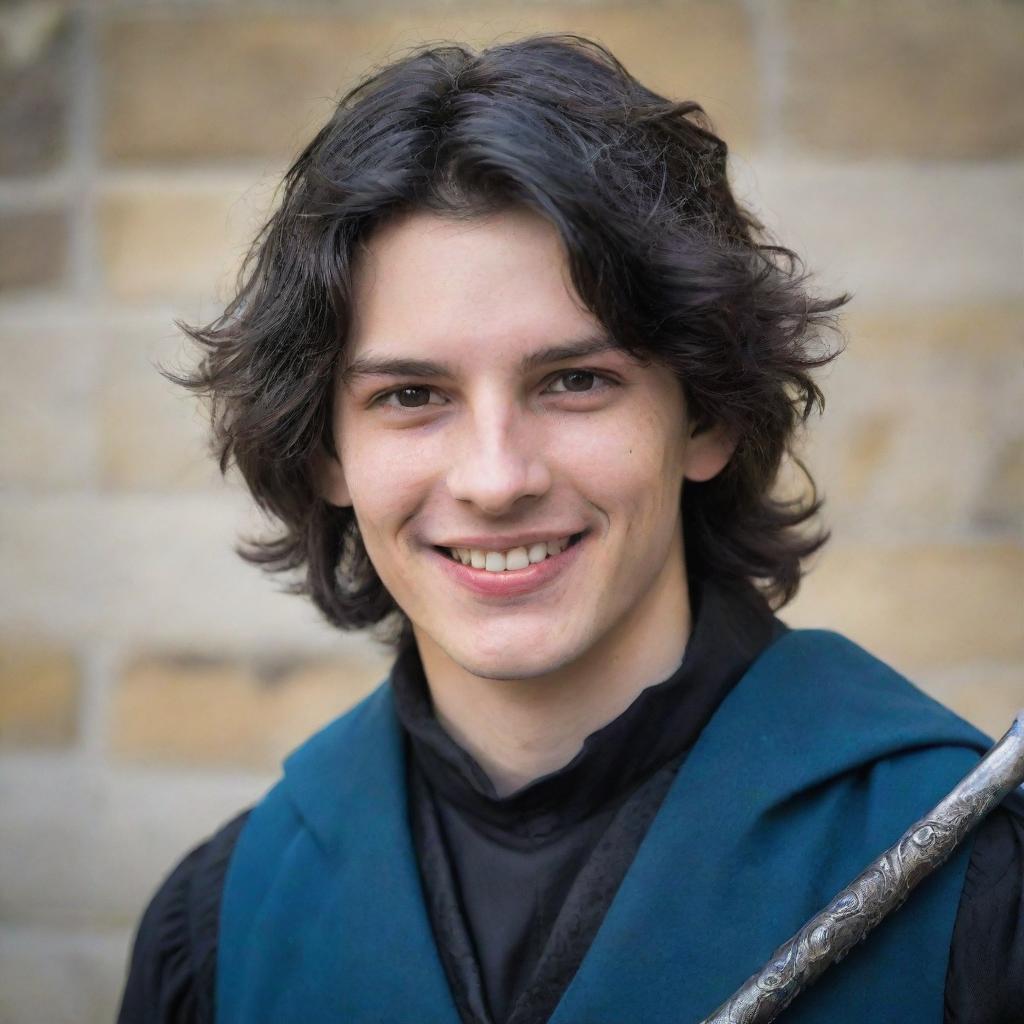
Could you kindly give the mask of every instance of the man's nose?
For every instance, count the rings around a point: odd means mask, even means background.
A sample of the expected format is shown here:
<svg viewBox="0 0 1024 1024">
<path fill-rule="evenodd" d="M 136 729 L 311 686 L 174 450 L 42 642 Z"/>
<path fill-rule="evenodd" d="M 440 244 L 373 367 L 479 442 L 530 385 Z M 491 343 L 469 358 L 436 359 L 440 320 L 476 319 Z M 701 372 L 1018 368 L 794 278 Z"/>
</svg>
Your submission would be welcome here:
<svg viewBox="0 0 1024 1024">
<path fill-rule="evenodd" d="M 531 424 L 528 414 L 520 412 L 467 417 L 465 428 L 453 445 L 453 457 L 447 477 L 448 491 L 458 500 L 470 502 L 487 515 L 499 515 L 511 511 L 516 502 L 525 497 L 538 497 L 549 489 L 551 480 L 536 422 Z"/>
</svg>

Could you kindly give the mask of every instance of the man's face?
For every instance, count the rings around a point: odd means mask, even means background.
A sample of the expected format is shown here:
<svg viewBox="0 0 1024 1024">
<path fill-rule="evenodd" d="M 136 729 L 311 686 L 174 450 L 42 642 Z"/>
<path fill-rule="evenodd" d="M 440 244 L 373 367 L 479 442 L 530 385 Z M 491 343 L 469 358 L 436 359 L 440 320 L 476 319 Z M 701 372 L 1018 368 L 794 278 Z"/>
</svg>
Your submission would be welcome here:
<svg viewBox="0 0 1024 1024">
<path fill-rule="evenodd" d="M 353 507 L 366 549 L 384 585 L 410 619 L 424 659 L 488 678 L 534 678 L 579 663 L 604 664 L 620 655 L 639 618 L 685 602 L 680 497 L 684 476 L 706 480 L 723 466 L 732 450 L 713 431 L 690 436 L 681 387 L 672 372 L 658 365 L 642 365 L 608 344 L 606 332 L 575 296 L 558 236 L 550 223 L 527 211 L 514 211 L 464 222 L 416 212 L 378 229 L 355 264 L 353 323 L 335 403 L 335 437 L 340 460 L 327 460 L 321 483 L 328 501 Z"/>
</svg>

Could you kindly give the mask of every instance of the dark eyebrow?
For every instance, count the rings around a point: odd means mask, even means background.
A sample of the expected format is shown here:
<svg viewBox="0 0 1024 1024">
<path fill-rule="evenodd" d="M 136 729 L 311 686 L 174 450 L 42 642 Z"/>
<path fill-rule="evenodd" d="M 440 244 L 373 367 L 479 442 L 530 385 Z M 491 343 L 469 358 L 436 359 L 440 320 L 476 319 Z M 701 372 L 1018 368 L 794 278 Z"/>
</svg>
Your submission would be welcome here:
<svg viewBox="0 0 1024 1024">
<path fill-rule="evenodd" d="M 355 359 L 342 370 L 341 379 L 344 384 L 349 385 L 364 377 L 377 376 L 405 378 L 426 377 L 452 377 L 455 373 L 450 365 L 442 362 L 398 357 L 394 358 L 363 356 Z M 599 354 L 615 347 L 607 335 L 599 334 L 544 348 L 524 356 L 520 363 L 520 372 L 524 374 L 548 364 Z"/>
<path fill-rule="evenodd" d="M 363 356 L 351 361 L 341 372 L 341 379 L 344 384 L 349 385 L 364 377 L 428 377 L 447 376 L 448 370 L 445 364 L 431 361 L 401 358 L 383 358 Z"/>
<path fill-rule="evenodd" d="M 526 373 L 548 364 L 595 355 L 614 348 L 611 339 L 601 333 L 562 344 L 548 347 L 529 354 L 520 361 L 520 372 Z"/>
</svg>

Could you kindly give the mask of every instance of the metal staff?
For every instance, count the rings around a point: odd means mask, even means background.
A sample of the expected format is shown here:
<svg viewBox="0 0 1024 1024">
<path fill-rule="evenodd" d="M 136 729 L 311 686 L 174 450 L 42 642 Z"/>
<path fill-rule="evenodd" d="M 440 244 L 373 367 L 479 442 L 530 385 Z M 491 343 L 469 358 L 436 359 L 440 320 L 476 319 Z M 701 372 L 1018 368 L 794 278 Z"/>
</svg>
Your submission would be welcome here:
<svg viewBox="0 0 1024 1024">
<path fill-rule="evenodd" d="M 769 1024 L 806 987 L 842 958 L 890 913 L 899 908 L 917 885 L 946 860 L 968 833 L 1008 794 L 1024 781 L 1024 709 L 1020 710 L 1009 730 L 975 767 L 930 813 L 910 826 L 897 843 L 884 852 L 774 954 L 736 993 L 700 1024 Z"/>
</svg>

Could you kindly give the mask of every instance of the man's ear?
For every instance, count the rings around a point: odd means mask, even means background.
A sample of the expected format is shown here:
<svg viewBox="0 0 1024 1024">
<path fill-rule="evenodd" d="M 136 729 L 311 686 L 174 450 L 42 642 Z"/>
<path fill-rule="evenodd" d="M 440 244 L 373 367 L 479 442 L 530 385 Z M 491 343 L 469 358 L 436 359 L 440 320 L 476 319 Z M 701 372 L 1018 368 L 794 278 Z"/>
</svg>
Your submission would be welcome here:
<svg viewBox="0 0 1024 1024">
<path fill-rule="evenodd" d="M 713 478 L 724 469 L 735 451 L 737 441 L 725 428 L 721 423 L 699 423 L 691 425 L 684 458 L 684 478 L 694 482 L 704 482 Z"/>
<path fill-rule="evenodd" d="M 317 493 L 327 502 L 338 507 L 348 507 L 353 505 L 342 466 L 339 459 L 320 446 L 313 457 L 313 472 Z"/>
</svg>

